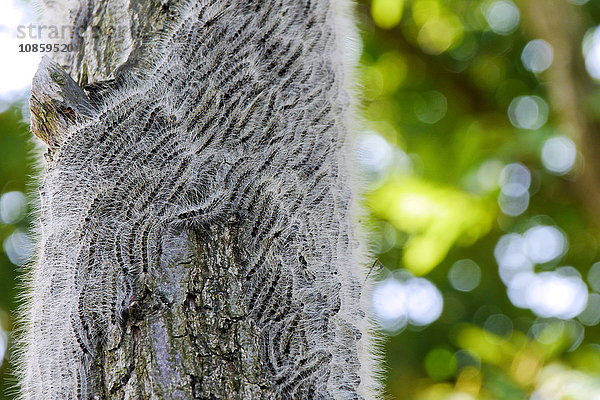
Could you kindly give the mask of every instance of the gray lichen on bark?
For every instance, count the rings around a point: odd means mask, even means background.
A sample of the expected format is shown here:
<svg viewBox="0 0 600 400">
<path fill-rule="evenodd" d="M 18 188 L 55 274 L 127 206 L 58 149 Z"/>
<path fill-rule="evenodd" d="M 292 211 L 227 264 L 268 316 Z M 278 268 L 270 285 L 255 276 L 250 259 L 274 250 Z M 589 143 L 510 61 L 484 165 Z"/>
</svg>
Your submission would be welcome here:
<svg viewBox="0 0 600 400">
<path fill-rule="evenodd" d="M 58 5 L 53 0 L 45 3 L 50 20 L 73 24 L 75 52 L 43 61 L 32 88 L 32 131 L 49 145 L 49 161 L 41 189 L 38 259 L 29 276 L 32 291 L 26 314 L 25 349 L 22 360 L 23 399 L 368 399 L 377 393 L 366 301 L 368 295 L 352 172 L 352 147 L 348 137 L 351 105 L 349 38 L 353 38 L 348 1 L 340 0 L 252 2 L 107 0 Z"/>
</svg>

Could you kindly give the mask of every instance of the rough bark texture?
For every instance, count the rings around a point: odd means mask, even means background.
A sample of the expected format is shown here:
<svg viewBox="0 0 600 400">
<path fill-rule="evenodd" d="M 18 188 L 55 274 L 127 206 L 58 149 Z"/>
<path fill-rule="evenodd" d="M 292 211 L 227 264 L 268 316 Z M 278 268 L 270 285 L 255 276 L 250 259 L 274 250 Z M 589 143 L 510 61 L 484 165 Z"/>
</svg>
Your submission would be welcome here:
<svg viewBox="0 0 600 400">
<path fill-rule="evenodd" d="M 41 192 L 38 260 L 30 272 L 31 297 L 26 310 L 25 349 L 21 359 L 23 399 L 368 399 L 376 393 L 370 340 L 364 255 L 356 225 L 356 210 L 347 127 L 352 103 L 349 89 L 352 29 L 346 0 L 232 1 L 109 0 L 68 4 L 48 0 L 43 4 L 47 24 L 73 24 L 75 52 L 58 54 L 42 62 L 32 89 L 32 131 L 49 145 Z"/>
</svg>

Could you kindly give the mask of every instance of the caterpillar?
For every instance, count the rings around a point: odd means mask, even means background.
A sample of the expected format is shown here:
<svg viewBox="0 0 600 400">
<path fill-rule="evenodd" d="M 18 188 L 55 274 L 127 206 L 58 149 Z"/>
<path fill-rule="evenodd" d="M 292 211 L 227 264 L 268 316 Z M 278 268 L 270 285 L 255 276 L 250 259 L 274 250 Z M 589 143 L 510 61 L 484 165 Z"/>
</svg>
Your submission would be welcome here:
<svg viewBox="0 0 600 400">
<path fill-rule="evenodd" d="M 64 2 L 47 0 L 41 3 L 47 22 L 73 24 L 76 54 L 57 54 L 42 61 L 32 86 L 32 130 L 46 145 L 46 163 L 41 177 L 37 234 L 37 255 L 27 276 L 28 293 L 23 312 L 23 345 L 20 362 L 21 399 L 376 399 L 379 395 L 377 360 L 369 306 L 368 256 L 360 226 L 359 179 L 354 167 L 352 129 L 356 124 L 353 70 L 358 46 L 352 20 L 352 4 L 345 0 L 217 1 L 213 0 L 159 1 Z M 105 24 L 111 14 L 125 27 L 120 40 L 98 37 L 112 52 L 88 52 L 94 29 Z M 152 17 L 157 26 L 148 29 Z"/>
</svg>

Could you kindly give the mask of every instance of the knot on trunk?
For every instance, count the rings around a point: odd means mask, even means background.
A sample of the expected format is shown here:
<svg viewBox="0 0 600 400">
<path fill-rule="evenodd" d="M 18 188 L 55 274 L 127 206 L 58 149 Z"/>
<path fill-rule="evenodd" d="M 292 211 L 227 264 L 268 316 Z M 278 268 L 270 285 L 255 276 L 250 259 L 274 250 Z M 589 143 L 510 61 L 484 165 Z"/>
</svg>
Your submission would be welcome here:
<svg viewBox="0 0 600 400">
<path fill-rule="evenodd" d="M 69 127 L 77 123 L 90 118 L 96 113 L 96 109 L 82 88 L 56 63 L 48 57 L 44 56 L 33 79 L 30 102 L 31 116 L 31 131 L 52 149 L 59 147 L 66 137 Z"/>
</svg>

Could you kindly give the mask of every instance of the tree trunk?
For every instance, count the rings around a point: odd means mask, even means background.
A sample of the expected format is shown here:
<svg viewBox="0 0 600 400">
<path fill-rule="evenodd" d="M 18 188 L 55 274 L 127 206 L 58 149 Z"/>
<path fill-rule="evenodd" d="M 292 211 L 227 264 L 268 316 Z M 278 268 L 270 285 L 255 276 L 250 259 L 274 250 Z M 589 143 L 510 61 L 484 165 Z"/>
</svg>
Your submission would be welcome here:
<svg viewBox="0 0 600 400">
<path fill-rule="evenodd" d="M 595 86 L 585 68 L 581 45 L 585 32 L 585 17 L 580 7 L 573 4 L 567 0 L 521 0 L 520 4 L 526 19 L 525 31 L 533 38 L 542 38 L 553 47 L 553 63 L 544 75 L 547 79 L 547 91 L 560 131 L 572 139 L 583 157 L 583 168 L 575 178 L 574 187 L 596 226 L 600 226 L 600 158 L 600 139 L 598 135 L 600 124 L 592 116 L 589 109 L 589 98 Z"/>
<path fill-rule="evenodd" d="M 46 164 L 40 190 L 38 256 L 29 276 L 31 293 L 27 307 L 21 377 L 23 399 L 370 399 L 376 396 L 368 312 L 365 255 L 356 221 L 358 212 L 352 171 L 352 146 L 346 130 L 352 120 L 352 73 L 354 36 L 348 0 L 215 1 L 115 0 L 73 2 L 68 6 L 44 0 L 45 24 L 74 26 L 74 53 L 57 53 L 42 62 L 32 87 L 32 131 L 47 144 Z"/>
</svg>

